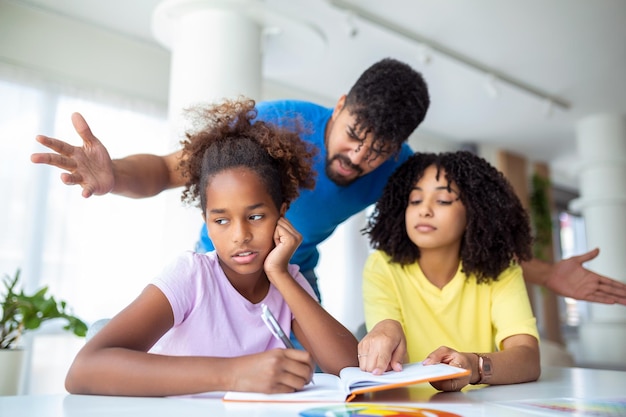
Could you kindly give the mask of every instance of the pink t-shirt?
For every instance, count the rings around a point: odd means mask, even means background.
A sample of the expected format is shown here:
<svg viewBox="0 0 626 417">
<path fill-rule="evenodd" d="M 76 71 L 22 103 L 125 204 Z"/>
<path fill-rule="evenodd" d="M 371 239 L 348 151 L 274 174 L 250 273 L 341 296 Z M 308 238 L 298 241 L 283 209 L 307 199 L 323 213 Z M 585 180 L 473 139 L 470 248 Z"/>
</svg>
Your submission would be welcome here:
<svg viewBox="0 0 626 417">
<path fill-rule="evenodd" d="M 253 304 L 236 291 L 228 280 L 219 264 L 216 251 L 205 253 L 186 252 L 180 256 L 151 282 L 164 293 L 169 301 L 174 315 L 174 325 L 152 348 L 149 352 L 180 356 L 200 356 L 233 357 L 261 352 L 278 347 L 285 347 L 282 343 L 273 337 L 261 318 L 262 304 L 266 304 L 274 315 L 287 335 L 291 332 L 292 313 L 279 291 L 271 283 L 267 295 L 259 304 Z M 312 287 L 301 274 L 297 265 L 289 265 L 288 269 L 293 278 L 316 300 Z"/>
</svg>

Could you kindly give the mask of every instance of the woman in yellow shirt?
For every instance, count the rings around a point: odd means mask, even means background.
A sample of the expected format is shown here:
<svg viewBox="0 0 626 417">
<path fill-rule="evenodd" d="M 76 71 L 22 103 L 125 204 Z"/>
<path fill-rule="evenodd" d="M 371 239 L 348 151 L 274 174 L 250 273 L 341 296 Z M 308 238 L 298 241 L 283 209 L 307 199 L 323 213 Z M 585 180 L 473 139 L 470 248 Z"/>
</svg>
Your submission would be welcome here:
<svg viewBox="0 0 626 417">
<path fill-rule="evenodd" d="M 530 259 L 532 238 L 527 214 L 505 177 L 485 160 L 468 152 L 434 154 L 416 153 L 391 176 L 365 231 L 374 249 L 365 266 L 363 288 L 366 322 L 369 332 L 359 345 L 359 362 L 361 369 L 375 373 L 401 369 L 404 360 L 412 362 L 424 360 L 425 364 L 442 362 L 470 369 L 472 374 L 457 379 L 432 383 L 435 388 L 446 391 L 459 390 L 469 383 L 509 384 L 536 380 L 540 375 L 538 334 L 520 267 L 516 262 Z"/>
</svg>

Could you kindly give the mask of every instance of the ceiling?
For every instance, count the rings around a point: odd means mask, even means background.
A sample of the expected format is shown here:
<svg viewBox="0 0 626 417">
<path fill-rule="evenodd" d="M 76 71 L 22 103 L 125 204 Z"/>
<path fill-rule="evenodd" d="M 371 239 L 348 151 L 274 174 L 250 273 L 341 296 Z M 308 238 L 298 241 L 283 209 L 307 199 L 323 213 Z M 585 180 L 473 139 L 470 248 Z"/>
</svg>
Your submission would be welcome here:
<svg viewBox="0 0 626 417">
<path fill-rule="evenodd" d="M 419 133 L 444 140 L 465 143 L 478 143 L 509 150 L 535 160 L 549 163 L 557 181 L 566 186 L 576 184 L 576 123 L 585 117 L 603 113 L 626 114 L 626 2 L 619 0 L 384 0 L 249 0 L 254 13 L 263 8 L 296 22 L 281 33 L 267 38 L 263 67 L 263 78 L 323 98 L 331 104 L 348 89 L 364 69 L 381 58 L 392 57 L 405 61 L 422 72 L 429 85 L 432 104 L 425 121 L 418 129 Z M 151 14 L 161 0 L 21 0 L 23 2 L 154 43 L 151 27 Z M 559 107 L 558 102 L 563 102 L 566 108 Z"/>
</svg>

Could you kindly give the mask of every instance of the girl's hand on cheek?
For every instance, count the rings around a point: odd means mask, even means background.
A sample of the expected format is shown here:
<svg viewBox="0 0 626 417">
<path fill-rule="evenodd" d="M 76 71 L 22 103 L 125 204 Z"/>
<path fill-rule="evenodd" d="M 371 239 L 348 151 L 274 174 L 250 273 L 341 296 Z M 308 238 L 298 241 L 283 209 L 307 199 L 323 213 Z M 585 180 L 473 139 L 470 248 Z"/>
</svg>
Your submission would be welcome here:
<svg viewBox="0 0 626 417">
<path fill-rule="evenodd" d="M 268 255 L 264 263 L 265 272 L 269 275 L 276 272 L 286 272 L 289 261 L 302 241 L 301 235 L 286 218 L 282 217 L 278 220 L 274 235 L 274 239 L 275 247 Z"/>
</svg>

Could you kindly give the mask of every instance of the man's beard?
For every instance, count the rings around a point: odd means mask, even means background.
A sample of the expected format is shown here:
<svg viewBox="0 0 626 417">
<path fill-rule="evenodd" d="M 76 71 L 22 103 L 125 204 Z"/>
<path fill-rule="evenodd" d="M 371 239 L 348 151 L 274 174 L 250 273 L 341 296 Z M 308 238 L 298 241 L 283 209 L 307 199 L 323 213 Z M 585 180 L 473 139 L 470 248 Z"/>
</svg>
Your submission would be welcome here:
<svg viewBox="0 0 626 417">
<path fill-rule="evenodd" d="M 326 160 L 325 166 L 325 170 L 327 177 L 337 185 L 340 186 L 347 186 L 351 184 L 359 178 L 362 173 L 362 170 L 359 166 L 353 165 L 349 159 L 343 155 L 339 154 L 335 154 L 332 158 Z M 335 160 L 339 160 L 342 165 L 351 169 L 357 173 L 357 176 L 353 178 L 347 178 L 343 176 L 339 175 L 331 169 L 332 164 Z"/>
</svg>

